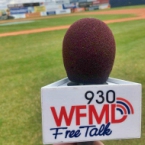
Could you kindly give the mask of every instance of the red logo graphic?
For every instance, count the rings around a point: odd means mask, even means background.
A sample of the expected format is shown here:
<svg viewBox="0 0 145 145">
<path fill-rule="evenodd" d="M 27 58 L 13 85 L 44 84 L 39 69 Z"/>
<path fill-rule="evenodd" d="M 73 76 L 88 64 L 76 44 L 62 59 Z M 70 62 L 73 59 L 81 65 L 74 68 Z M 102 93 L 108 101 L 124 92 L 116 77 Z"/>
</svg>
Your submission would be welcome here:
<svg viewBox="0 0 145 145">
<path fill-rule="evenodd" d="M 134 110 L 132 104 L 127 100 L 123 98 L 118 97 L 114 103 L 108 104 L 102 104 L 102 106 L 101 113 L 98 108 L 98 104 L 96 105 L 92 104 L 86 105 L 81 105 L 71 106 L 69 111 L 67 110 L 69 109 L 64 106 L 61 106 L 59 110 L 55 110 L 57 109 L 54 107 L 50 107 L 55 122 L 58 127 L 61 126 L 63 120 L 65 122 L 66 126 L 70 126 L 74 118 L 76 126 L 82 125 L 81 124 L 81 118 L 86 118 L 88 125 L 96 124 L 100 124 L 103 122 L 103 118 L 105 120 L 105 124 L 109 123 L 109 122 L 113 124 L 114 123 L 120 123 L 125 121 L 129 113 L 130 114 L 134 114 Z M 118 110 L 120 113 L 120 117 L 118 118 L 116 118 L 116 114 Z"/>
</svg>

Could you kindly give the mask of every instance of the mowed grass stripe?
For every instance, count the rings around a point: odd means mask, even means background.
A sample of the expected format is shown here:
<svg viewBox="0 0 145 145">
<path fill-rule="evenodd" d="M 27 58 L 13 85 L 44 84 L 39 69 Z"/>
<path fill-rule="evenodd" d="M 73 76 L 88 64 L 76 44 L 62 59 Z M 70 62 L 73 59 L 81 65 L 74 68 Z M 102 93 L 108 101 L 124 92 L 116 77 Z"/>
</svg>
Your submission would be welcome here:
<svg viewBox="0 0 145 145">
<path fill-rule="evenodd" d="M 34 22 L 30 23 L 19 24 L 15 25 L 11 25 L 3 26 L 3 23 L 2 26 L 0 24 L 0 33 L 13 32 L 17 31 L 30 30 L 42 28 L 45 28 L 57 26 L 69 25 L 78 20 L 82 18 L 89 17 L 96 18 L 102 20 L 110 20 L 126 18 L 132 17 L 136 17 L 136 15 L 132 14 L 124 14 L 116 15 L 118 14 L 114 15 L 104 15 L 92 14 L 94 15 L 90 14 L 91 15 L 87 14 L 89 15 L 84 15 L 70 16 L 68 15 L 59 17 L 55 17 L 55 16 L 51 18 L 42 19 L 38 20 L 34 20 Z"/>
</svg>

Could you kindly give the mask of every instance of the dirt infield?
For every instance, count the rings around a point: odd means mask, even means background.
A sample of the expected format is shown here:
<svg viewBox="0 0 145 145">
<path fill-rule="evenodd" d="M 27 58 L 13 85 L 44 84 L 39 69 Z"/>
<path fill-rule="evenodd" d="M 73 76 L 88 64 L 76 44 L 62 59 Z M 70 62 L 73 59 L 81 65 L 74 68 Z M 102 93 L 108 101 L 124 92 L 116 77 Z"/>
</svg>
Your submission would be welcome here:
<svg viewBox="0 0 145 145">
<path fill-rule="evenodd" d="M 87 13 L 89 12 L 84 12 L 83 15 L 86 15 L 86 17 L 90 15 L 90 14 L 93 15 L 98 15 L 102 14 L 102 15 L 119 14 L 133 14 L 137 16 L 135 17 L 125 18 L 121 19 L 109 20 L 104 21 L 106 24 L 120 22 L 130 21 L 134 20 L 145 19 L 145 8 L 138 8 L 134 9 L 117 10 L 103 11 L 105 10 L 101 11 L 91 12 Z M 66 25 L 64 26 L 59 26 L 44 28 L 42 28 L 30 30 L 19 31 L 13 32 L 4 33 L 0 34 L 0 37 L 11 36 L 26 34 L 36 33 L 48 31 L 52 31 L 56 30 L 67 29 L 71 26 L 70 25 Z M 82 15 L 82 13 L 81 14 L 79 13 L 73 13 L 75 14 L 64 15 L 67 16 Z M 50 16 L 46 18 L 50 18 L 55 17 L 53 16 Z M 44 19 L 43 17 L 41 18 L 34 18 L 37 19 Z M 2 23 L 9 22 L 7 21 L 3 21 Z M 56 17 L 61 17 L 60 14 L 59 16 L 55 16 Z M 30 19 L 33 20 L 35 19 Z M 12 20 L 15 21 L 17 20 Z"/>
</svg>

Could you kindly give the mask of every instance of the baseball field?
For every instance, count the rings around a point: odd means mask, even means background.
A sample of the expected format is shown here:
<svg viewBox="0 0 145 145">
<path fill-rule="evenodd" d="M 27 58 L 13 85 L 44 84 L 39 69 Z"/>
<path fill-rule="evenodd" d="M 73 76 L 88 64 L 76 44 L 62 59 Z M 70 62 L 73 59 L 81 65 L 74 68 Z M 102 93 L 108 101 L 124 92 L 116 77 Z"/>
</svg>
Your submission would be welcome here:
<svg viewBox="0 0 145 145">
<path fill-rule="evenodd" d="M 66 31 L 72 23 L 81 18 L 90 17 L 97 18 L 104 21 L 111 29 L 116 41 L 116 54 L 115 63 L 110 77 L 122 79 L 137 82 L 142 84 L 142 123 L 141 138 L 134 139 L 103 141 L 105 145 L 145 145 L 145 76 L 145 5 L 140 6 L 126 7 L 112 9 L 86 12 L 52 16 L 32 19 L 26 19 L 6 21 L 0 21 L 0 145 L 42 145 L 42 136 L 40 91 L 41 87 L 48 84 L 63 78 L 66 76 L 62 60 L 62 41 Z M 23 23 L 17 23 L 19 22 L 25 22 Z"/>
</svg>

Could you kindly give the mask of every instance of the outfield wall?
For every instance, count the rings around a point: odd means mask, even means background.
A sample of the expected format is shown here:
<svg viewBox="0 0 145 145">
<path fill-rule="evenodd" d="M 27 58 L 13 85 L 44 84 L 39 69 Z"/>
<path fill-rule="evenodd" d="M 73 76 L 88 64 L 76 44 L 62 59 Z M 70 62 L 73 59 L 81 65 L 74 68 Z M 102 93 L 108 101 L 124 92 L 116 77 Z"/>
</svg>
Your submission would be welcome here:
<svg viewBox="0 0 145 145">
<path fill-rule="evenodd" d="M 145 4 L 145 0 L 110 0 L 110 3 L 111 7 L 120 7 L 125 6 L 138 5 Z"/>
<path fill-rule="evenodd" d="M 80 12 L 85 11 L 90 11 L 99 9 L 103 9 L 110 8 L 109 0 L 57 0 L 53 1 L 49 0 L 45 0 L 37 2 L 33 0 L 25 0 L 25 2 L 21 1 L 21 3 L 14 0 L 10 2 L 7 0 L 8 2 L 2 3 L 0 3 L 0 20 L 9 19 L 27 18 L 44 16 L 53 15 L 65 14 L 72 13 Z M 6 0 L 2 0 L 5 1 L 7 1 Z M 32 1 L 34 2 L 31 2 Z"/>
</svg>

